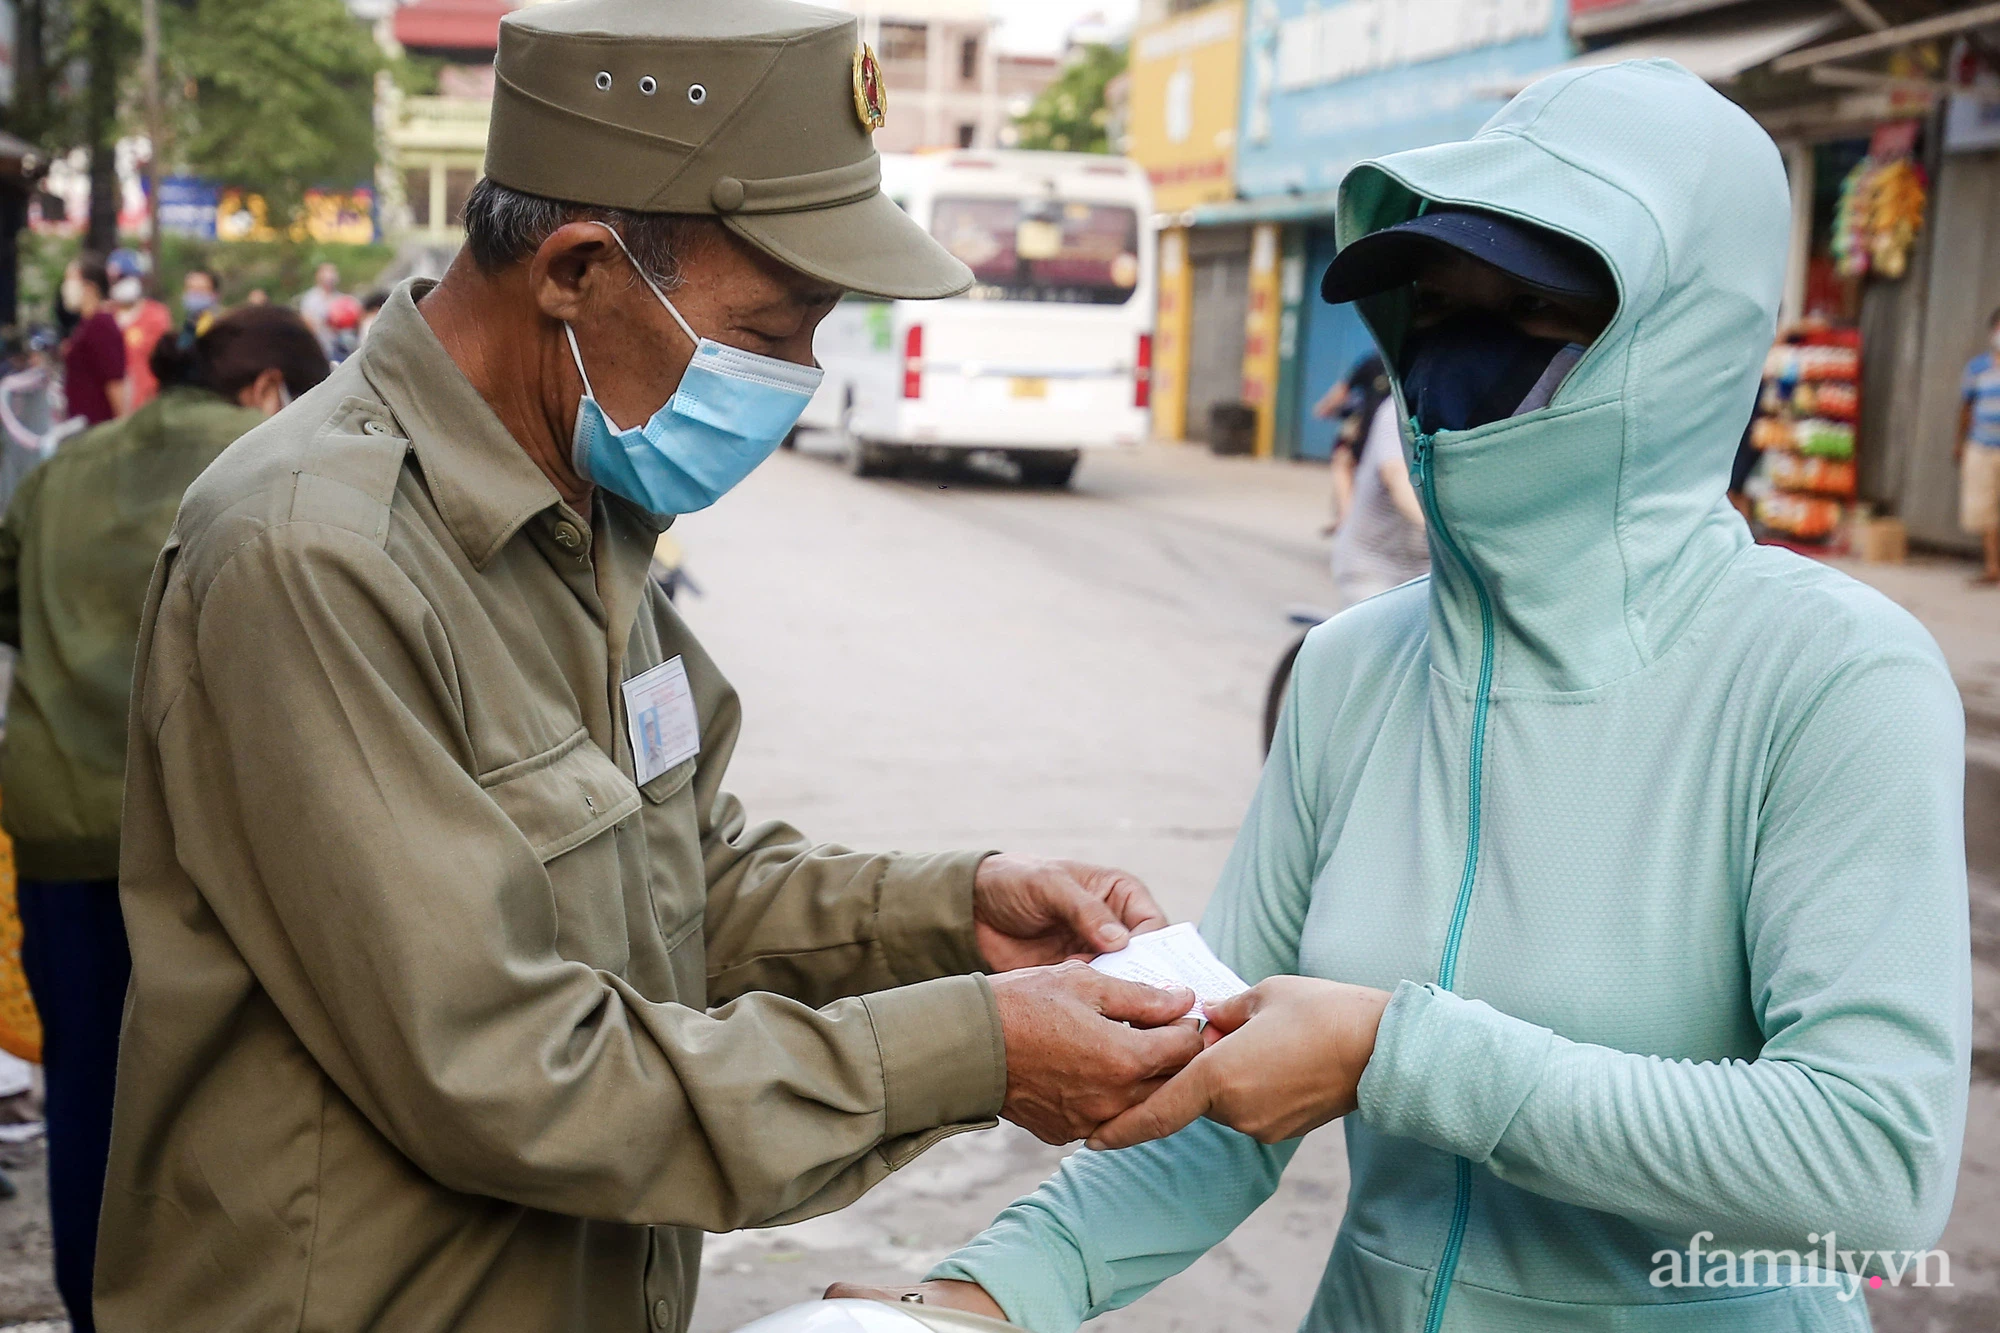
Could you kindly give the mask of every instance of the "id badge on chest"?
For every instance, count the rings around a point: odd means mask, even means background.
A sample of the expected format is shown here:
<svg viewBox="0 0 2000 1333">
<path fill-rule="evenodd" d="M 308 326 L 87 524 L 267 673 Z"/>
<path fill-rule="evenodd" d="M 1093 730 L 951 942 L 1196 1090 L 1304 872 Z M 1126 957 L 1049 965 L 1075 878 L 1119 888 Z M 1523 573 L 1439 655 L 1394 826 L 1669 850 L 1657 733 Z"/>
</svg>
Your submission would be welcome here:
<svg viewBox="0 0 2000 1333">
<path fill-rule="evenodd" d="M 699 724 L 682 657 L 676 656 L 622 684 L 637 786 L 641 786 L 670 769 L 700 754 Z"/>
</svg>

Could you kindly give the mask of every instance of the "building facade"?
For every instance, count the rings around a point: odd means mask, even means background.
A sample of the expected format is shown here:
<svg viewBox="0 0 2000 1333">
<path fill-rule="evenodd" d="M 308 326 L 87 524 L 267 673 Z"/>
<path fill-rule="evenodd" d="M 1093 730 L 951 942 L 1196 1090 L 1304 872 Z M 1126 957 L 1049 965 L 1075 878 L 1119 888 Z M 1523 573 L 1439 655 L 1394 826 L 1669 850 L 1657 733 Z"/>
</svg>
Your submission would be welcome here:
<svg viewBox="0 0 2000 1333">
<path fill-rule="evenodd" d="M 888 153 L 947 148 L 991 148 L 1004 146 L 1009 125 L 1060 72 L 1060 61 L 1053 56 L 1019 54 L 1000 50 L 995 38 L 997 27 L 989 0 L 832 0 L 832 5 L 858 15 L 864 41 L 875 49 L 891 96 L 889 121 L 876 135 L 878 149 Z"/>
</svg>

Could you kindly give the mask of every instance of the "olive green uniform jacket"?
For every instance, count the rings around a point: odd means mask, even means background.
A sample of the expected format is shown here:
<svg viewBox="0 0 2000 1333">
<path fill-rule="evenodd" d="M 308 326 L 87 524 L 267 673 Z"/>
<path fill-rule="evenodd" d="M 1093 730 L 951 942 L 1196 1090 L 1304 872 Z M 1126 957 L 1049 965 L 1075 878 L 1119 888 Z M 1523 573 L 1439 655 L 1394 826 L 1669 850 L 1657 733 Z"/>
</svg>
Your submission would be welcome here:
<svg viewBox="0 0 2000 1333">
<path fill-rule="evenodd" d="M 134 414 L 79 435 L 24 478 L 0 523 L 0 641 L 20 649 L 7 711 L 7 740 L 0 752 L 0 822 L 14 841 L 19 874 L 46 880 L 111 879 L 118 872 L 120 811 L 133 657 L 149 576 L 187 486 L 232 442 L 264 418 L 203 389 L 171 388 Z"/>
<path fill-rule="evenodd" d="M 702 1233 L 800 1218 L 842 1206 L 947 1132 L 996 1115 L 1005 1086 L 1002 1043 L 971 933 L 973 855 L 867 855 L 812 842 L 780 823 L 751 824 L 721 783 L 741 722 L 737 698 L 647 574 L 657 525 L 600 493 L 588 519 L 567 507 L 430 333 L 406 285 L 333 378 L 226 453 L 190 491 L 148 594 L 132 715 L 122 891 L 134 962 L 97 1268 L 96 1319 L 103 1330 L 636 1330 L 687 1325 Z M 675 656 L 685 662 L 700 725 L 700 756 L 635 787 L 620 682 Z"/>
</svg>

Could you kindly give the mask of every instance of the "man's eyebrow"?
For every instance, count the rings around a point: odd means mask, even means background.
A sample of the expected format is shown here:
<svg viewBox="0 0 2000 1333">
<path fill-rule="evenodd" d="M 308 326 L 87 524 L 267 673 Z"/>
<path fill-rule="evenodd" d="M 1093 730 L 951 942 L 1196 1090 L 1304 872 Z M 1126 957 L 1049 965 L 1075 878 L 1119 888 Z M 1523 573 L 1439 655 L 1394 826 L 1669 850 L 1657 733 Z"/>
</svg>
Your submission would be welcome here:
<svg viewBox="0 0 2000 1333">
<path fill-rule="evenodd" d="M 785 287 L 783 296 L 773 296 L 754 310 L 754 315 L 785 306 L 827 306 L 846 295 L 846 289 L 823 282 L 795 282 Z"/>
<path fill-rule="evenodd" d="M 781 295 L 748 310 L 746 314 L 753 316 L 779 311 L 835 303 L 845 294 L 843 288 L 827 285 L 802 285 L 789 288 Z"/>
</svg>

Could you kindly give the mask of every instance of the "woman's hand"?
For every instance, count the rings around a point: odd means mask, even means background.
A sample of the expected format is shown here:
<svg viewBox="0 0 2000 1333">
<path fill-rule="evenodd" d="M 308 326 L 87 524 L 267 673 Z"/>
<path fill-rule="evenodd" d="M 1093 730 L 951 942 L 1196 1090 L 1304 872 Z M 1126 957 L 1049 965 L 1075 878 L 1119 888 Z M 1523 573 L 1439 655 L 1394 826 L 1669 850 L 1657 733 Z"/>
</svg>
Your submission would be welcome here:
<svg viewBox="0 0 2000 1333">
<path fill-rule="evenodd" d="M 835 1282 L 824 1294 L 823 1299 L 862 1299 L 901 1304 L 909 1295 L 921 1296 L 921 1304 L 928 1307 L 959 1310 L 977 1314 L 1005 1322 L 1005 1312 L 982 1287 L 975 1283 L 951 1280 L 933 1280 L 909 1287 L 886 1288 Z"/>
<path fill-rule="evenodd" d="M 1145 1101 L 1100 1126 L 1087 1145 L 1094 1149 L 1121 1148 L 1169 1136 L 1204 1115 L 1268 1144 L 1297 1137 L 1355 1109 L 1359 1081 L 1371 1057 L 1381 1017 L 1391 997 L 1388 992 L 1314 978 L 1279 975 L 1228 1001 L 1206 1007 L 1211 1033 L 1221 1033 L 1204 1052 Z"/>
</svg>

